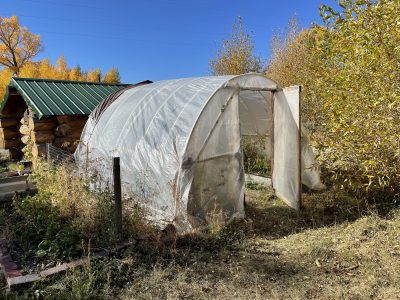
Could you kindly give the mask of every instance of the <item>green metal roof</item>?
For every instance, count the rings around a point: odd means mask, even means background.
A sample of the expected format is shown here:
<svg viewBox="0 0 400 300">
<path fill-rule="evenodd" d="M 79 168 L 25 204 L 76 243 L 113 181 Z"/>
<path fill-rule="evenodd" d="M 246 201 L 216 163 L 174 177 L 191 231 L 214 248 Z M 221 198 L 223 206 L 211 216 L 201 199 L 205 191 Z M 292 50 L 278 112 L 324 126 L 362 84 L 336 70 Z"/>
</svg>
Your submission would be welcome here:
<svg viewBox="0 0 400 300">
<path fill-rule="evenodd" d="M 99 103 L 111 94 L 129 85 L 126 84 L 111 84 L 87 82 L 70 81 L 43 79 L 12 78 L 9 87 L 16 89 L 28 105 L 34 111 L 38 118 L 45 116 L 64 115 L 85 115 L 90 114 Z M 7 92 L 0 106 L 0 113 L 1 113 L 9 97 L 9 93 Z"/>
</svg>

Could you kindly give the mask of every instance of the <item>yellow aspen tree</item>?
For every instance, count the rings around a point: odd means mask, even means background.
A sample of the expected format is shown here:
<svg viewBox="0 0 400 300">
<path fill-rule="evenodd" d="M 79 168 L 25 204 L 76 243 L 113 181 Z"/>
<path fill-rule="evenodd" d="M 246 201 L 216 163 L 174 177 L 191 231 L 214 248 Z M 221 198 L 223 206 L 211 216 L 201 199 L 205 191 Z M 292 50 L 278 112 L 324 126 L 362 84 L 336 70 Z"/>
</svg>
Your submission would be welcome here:
<svg viewBox="0 0 400 300">
<path fill-rule="evenodd" d="M 81 67 L 78 65 L 70 70 L 69 75 L 69 80 L 76 81 L 84 81 L 84 76 L 82 72 Z"/>
<path fill-rule="evenodd" d="M 40 36 L 29 32 L 27 28 L 20 26 L 18 19 L 15 15 L 9 18 L 0 17 L 0 65 L 13 71 L 14 74 L 18 75 L 21 68 L 23 66 L 30 61 L 42 50 Z"/>
<path fill-rule="evenodd" d="M 0 102 L 2 101 L 6 90 L 6 88 L 10 81 L 13 75 L 13 74 L 12 70 L 8 69 L 2 69 L 4 70 L 0 70 Z"/>
<path fill-rule="evenodd" d="M 22 66 L 19 73 L 19 77 L 28 78 L 38 78 L 40 75 L 39 68 L 40 62 L 29 62 Z"/>
<path fill-rule="evenodd" d="M 211 70 L 213 75 L 237 75 L 252 72 L 261 72 L 263 68 L 262 66 L 261 59 L 253 54 L 254 48 L 254 43 L 252 37 L 245 32 L 244 25 L 240 16 L 234 24 L 232 33 L 230 37 L 223 41 L 222 48 L 217 51 L 215 58 L 211 58 L 210 61 Z"/>
<path fill-rule="evenodd" d="M 69 78 L 69 74 L 70 70 L 68 68 L 67 62 L 64 56 L 65 55 L 61 55 L 59 59 L 57 61 L 55 65 L 56 70 L 57 74 L 57 78 L 55 79 L 64 80 L 68 80 Z"/>
<path fill-rule="evenodd" d="M 103 82 L 106 83 L 120 83 L 121 81 L 120 75 L 118 69 L 114 67 L 113 67 L 106 73 L 103 79 Z"/>
<path fill-rule="evenodd" d="M 46 58 L 40 62 L 39 69 L 39 76 L 40 78 L 51 79 L 56 79 L 57 77 L 57 72 L 55 67 L 50 63 L 49 59 Z"/>
<path fill-rule="evenodd" d="M 96 70 L 89 70 L 86 75 L 86 81 L 91 82 L 101 82 L 101 71 L 98 67 Z"/>
</svg>

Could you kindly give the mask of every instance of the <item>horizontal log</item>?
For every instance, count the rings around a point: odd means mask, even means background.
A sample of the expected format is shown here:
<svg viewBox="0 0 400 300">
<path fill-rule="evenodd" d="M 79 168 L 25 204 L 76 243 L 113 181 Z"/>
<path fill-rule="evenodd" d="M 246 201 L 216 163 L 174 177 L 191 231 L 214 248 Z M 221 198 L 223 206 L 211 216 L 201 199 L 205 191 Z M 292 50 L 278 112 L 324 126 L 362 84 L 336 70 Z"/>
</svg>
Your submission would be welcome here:
<svg viewBox="0 0 400 300">
<path fill-rule="evenodd" d="M 48 123 L 57 124 L 57 121 L 55 117 L 53 117 L 43 118 L 39 120 L 38 118 L 30 116 L 28 120 L 29 126 L 31 128 L 35 128 L 35 124 L 39 124 Z"/>
<path fill-rule="evenodd" d="M 7 139 L 12 139 L 17 137 L 21 134 L 17 131 L 19 130 L 15 127 L 10 127 L 12 128 L 0 128 L 0 139 L 6 140 Z"/>
<path fill-rule="evenodd" d="M 72 121 L 64 122 L 61 124 L 66 124 L 72 127 L 79 127 L 83 128 L 85 125 L 87 121 L 88 120 L 70 120 Z"/>
<path fill-rule="evenodd" d="M 0 127 L 5 128 L 11 127 L 15 127 L 18 123 L 18 120 L 15 116 L 15 118 L 0 118 Z"/>
<path fill-rule="evenodd" d="M 76 129 L 78 130 L 73 130 L 66 136 L 72 138 L 76 140 L 80 140 L 80 139 L 82 132 L 83 129 Z"/>
<path fill-rule="evenodd" d="M 19 140 L 17 139 L 0 139 L 0 148 L 4 149 L 8 149 L 19 148 L 21 144 Z"/>
<path fill-rule="evenodd" d="M 54 130 L 54 132 L 57 137 L 63 137 L 67 136 L 71 128 L 68 124 L 63 123 L 63 124 L 57 126 Z"/>
<path fill-rule="evenodd" d="M 30 135 L 22 135 L 21 139 L 20 139 L 22 143 L 26 145 L 29 144 L 30 140 Z"/>
<path fill-rule="evenodd" d="M 3 114 L 0 113 L 0 118 L 14 118 L 18 119 L 18 115 L 17 113 Z"/>
<path fill-rule="evenodd" d="M 82 126 L 70 126 L 69 124 L 65 123 L 56 127 L 54 131 L 56 136 L 59 137 L 69 137 L 79 139 L 81 135 L 83 128 Z"/>
<path fill-rule="evenodd" d="M 54 141 L 55 136 L 53 132 L 54 131 L 32 131 L 30 136 L 33 143 L 45 143 L 49 142 L 50 143 Z"/>
<path fill-rule="evenodd" d="M 56 127 L 56 123 L 54 122 L 31 122 L 29 125 L 29 129 L 37 131 L 47 131 L 51 130 Z"/>
<path fill-rule="evenodd" d="M 67 115 L 61 115 L 63 116 L 58 116 L 56 117 L 58 122 L 61 124 L 63 123 L 67 123 L 75 121 L 78 122 L 86 122 L 88 118 L 88 116 L 83 116 L 73 115 L 75 116 Z"/>
<path fill-rule="evenodd" d="M 32 156 L 35 158 L 39 157 L 43 157 L 47 155 L 47 149 L 46 144 L 40 144 L 34 143 L 32 146 Z"/>
</svg>

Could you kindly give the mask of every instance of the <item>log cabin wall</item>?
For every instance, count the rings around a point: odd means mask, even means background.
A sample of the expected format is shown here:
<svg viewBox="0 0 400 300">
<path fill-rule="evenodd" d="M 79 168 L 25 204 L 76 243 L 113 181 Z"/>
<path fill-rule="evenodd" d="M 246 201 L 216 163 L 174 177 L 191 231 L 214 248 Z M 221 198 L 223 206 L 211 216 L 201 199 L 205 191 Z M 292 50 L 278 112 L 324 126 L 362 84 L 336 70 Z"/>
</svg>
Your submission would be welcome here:
<svg viewBox="0 0 400 300">
<path fill-rule="evenodd" d="M 36 118 L 31 110 L 20 95 L 11 91 L 9 104 L 5 106 L 0 117 L 0 148 L 9 150 L 13 159 L 19 159 L 25 156 L 25 158 L 35 160 L 39 157 L 46 157 L 46 144 L 51 143 L 60 148 L 71 153 L 75 151 L 82 131 L 88 116 L 70 115 L 44 117 L 40 119 Z"/>
<path fill-rule="evenodd" d="M 75 151 L 82 131 L 89 114 L 105 99 L 128 88 L 149 83 L 150 81 L 141 82 L 135 85 L 85 82 L 30 78 L 22 78 L 12 77 L 3 101 L 0 105 L 0 148 L 9 149 L 13 158 L 20 158 L 24 152 L 26 159 L 33 159 L 46 154 L 46 144 L 50 143 L 71 153 Z"/>
<path fill-rule="evenodd" d="M 40 120 L 33 116 L 32 112 L 28 112 L 28 117 L 21 118 L 20 132 L 21 136 L 20 140 L 24 146 L 22 149 L 26 156 L 32 155 L 32 159 L 35 160 L 39 157 L 46 157 L 46 144 L 50 143 L 57 147 L 69 152 L 74 153 L 79 141 L 81 133 L 85 125 L 88 116 L 59 116 L 45 117 Z"/>
<path fill-rule="evenodd" d="M 9 90 L 9 98 L 12 105 L 6 105 L 3 110 L 0 116 L 0 148 L 9 150 L 12 158 L 16 159 L 22 157 L 22 152 L 21 150 L 23 146 L 20 139 L 20 124 L 19 120 L 27 109 L 27 105 L 21 96 L 14 90 Z"/>
</svg>

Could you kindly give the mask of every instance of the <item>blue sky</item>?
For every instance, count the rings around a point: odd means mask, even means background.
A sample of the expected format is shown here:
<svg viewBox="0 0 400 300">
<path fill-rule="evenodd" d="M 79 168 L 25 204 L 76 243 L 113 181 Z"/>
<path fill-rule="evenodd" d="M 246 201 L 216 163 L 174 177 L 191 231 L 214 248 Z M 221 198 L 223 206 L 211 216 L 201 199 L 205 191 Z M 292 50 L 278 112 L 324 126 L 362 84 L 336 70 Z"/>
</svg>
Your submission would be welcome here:
<svg viewBox="0 0 400 300">
<path fill-rule="evenodd" d="M 255 1 L 213 0 L 196 1 L 174 0 L 132 1 L 124 0 L 0 0 L 0 16 L 18 15 L 21 24 L 28 27 L 32 32 L 41 34 L 44 50 L 38 58 L 49 57 L 53 63 L 63 53 L 70 66 L 78 64 L 85 70 L 99 67 L 104 71 L 114 66 L 119 69 L 124 82 L 131 83 L 147 79 L 155 80 L 208 75 L 210 73 L 209 60 L 220 46 L 223 39 L 228 36 L 236 19 L 241 16 L 248 32 L 252 33 L 256 46 L 255 53 L 265 59 L 268 58 L 271 38 L 274 33 L 285 28 L 289 19 L 296 15 L 301 27 L 308 27 L 314 22 L 319 22 L 318 8 L 321 3 L 334 4 L 334 0 L 282 0 L 278 1 L 260 0 Z"/>
</svg>

